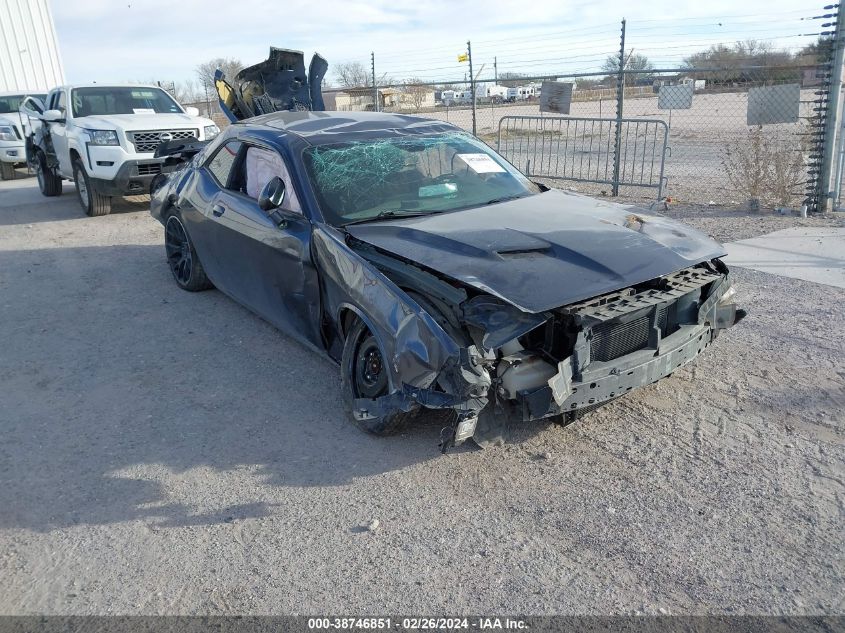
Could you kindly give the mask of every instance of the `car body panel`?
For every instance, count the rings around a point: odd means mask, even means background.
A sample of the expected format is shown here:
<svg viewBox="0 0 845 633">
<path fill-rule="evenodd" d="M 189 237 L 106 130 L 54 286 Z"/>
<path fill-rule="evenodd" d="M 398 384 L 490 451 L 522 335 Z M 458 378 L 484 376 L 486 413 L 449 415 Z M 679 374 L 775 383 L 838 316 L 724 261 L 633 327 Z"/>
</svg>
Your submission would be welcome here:
<svg viewBox="0 0 845 633">
<path fill-rule="evenodd" d="M 557 190 L 478 208 L 425 216 L 349 226 L 348 231 L 357 238 L 499 297 L 528 312 L 540 312 L 654 278 L 725 254 L 720 245 L 703 234 L 667 219 Z"/>
</svg>

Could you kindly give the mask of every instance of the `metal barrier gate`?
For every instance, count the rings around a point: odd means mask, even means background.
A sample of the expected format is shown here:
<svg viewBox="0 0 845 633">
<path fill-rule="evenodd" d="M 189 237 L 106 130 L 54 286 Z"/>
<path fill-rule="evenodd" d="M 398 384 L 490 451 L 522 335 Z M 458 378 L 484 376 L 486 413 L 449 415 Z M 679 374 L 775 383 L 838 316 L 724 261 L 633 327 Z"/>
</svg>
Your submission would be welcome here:
<svg viewBox="0 0 845 633">
<path fill-rule="evenodd" d="M 662 198 L 664 182 L 664 168 L 668 145 L 668 127 L 665 121 L 654 119 L 634 119 L 524 116 L 504 116 L 499 121 L 497 151 L 530 177 L 564 180 L 612 185 L 615 191 L 621 186 L 656 188 L 658 200 Z M 617 144 L 617 124 L 619 140 Z"/>
</svg>

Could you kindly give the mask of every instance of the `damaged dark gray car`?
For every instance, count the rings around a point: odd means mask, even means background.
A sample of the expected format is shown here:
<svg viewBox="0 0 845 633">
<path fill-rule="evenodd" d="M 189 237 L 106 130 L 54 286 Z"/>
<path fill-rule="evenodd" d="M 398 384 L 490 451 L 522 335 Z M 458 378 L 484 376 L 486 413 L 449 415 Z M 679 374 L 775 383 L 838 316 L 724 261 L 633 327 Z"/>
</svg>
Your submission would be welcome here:
<svg viewBox="0 0 845 633">
<path fill-rule="evenodd" d="M 193 291 L 214 286 L 296 338 L 327 354 L 340 364 L 343 394 L 354 423 L 375 434 L 390 434 L 422 410 L 448 410 L 451 416 L 442 438 L 444 448 L 472 438 L 483 445 L 500 439 L 507 424 L 552 417 L 567 422 L 638 387 L 660 380 L 694 359 L 724 330 L 746 314 L 736 306 L 722 246 L 689 227 L 626 207 L 535 185 L 481 141 L 446 123 L 393 113 L 277 112 L 236 123 L 208 145 L 167 148 L 161 154 L 180 168 L 153 183 L 152 213 L 165 227 L 167 258 L 178 286 Z"/>
</svg>

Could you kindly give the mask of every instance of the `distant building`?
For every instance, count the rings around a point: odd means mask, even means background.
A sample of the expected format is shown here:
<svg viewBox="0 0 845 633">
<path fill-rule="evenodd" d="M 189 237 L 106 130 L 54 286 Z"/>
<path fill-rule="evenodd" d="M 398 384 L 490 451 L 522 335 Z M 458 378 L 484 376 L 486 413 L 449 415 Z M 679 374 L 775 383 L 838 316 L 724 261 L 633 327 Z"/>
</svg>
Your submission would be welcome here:
<svg viewBox="0 0 845 633">
<path fill-rule="evenodd" d="M 2 30 L 0 41 L 0 92 L 43 92 L 65 83 L 65 79 L 54 25 L 49 0 L 0 0 L 0 23 Z"/>
</svg>

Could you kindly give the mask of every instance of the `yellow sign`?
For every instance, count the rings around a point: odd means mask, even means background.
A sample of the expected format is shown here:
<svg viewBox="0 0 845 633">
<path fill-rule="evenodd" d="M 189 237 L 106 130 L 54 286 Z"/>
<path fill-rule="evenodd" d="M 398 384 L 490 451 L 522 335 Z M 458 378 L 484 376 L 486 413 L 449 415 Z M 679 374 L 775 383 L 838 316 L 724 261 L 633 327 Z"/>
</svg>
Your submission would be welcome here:
<svg viewBox="0 0 845 633">
<path fill-rule="evenodd" d="M 457 58 L 459 63 L 460 62 L 467 62 L 468 60 L 468 54 L 466 53 L 462 53 L 464 54 L 459 54 Z"/>
</svg>

